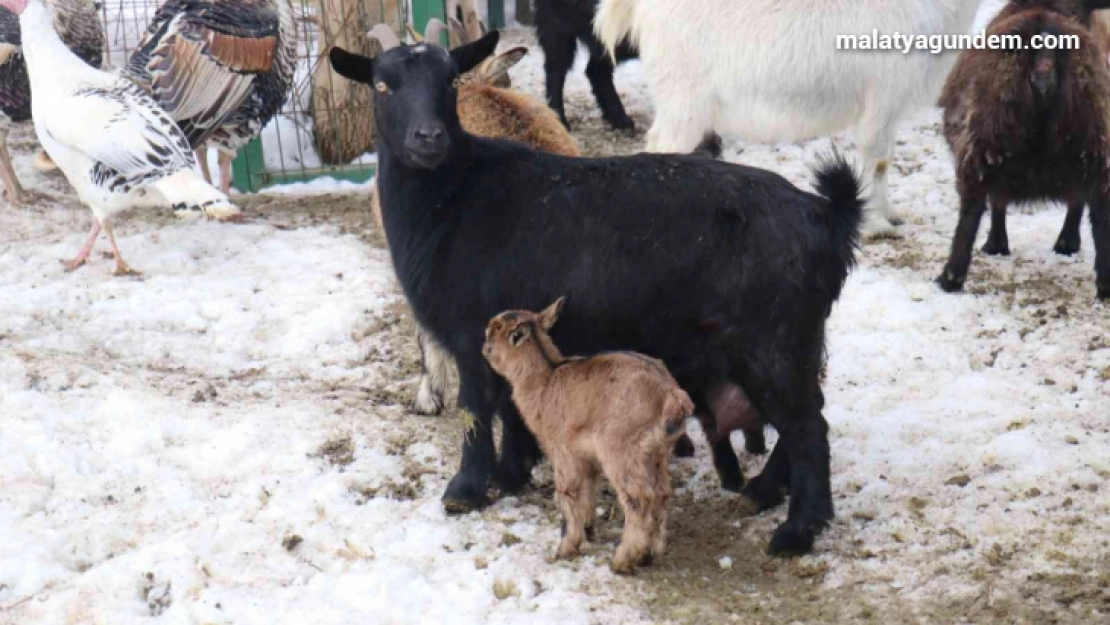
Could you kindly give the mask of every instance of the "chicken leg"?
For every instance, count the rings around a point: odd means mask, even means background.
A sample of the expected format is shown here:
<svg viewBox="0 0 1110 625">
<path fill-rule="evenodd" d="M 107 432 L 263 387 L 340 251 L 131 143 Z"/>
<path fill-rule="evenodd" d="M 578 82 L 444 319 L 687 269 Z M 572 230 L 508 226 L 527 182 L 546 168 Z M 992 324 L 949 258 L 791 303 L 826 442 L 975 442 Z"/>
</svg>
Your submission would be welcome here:
<svg viewBox="0 0 1110 625">
<path fill-rule="evenodd" d="M 206 146 L 201 146 L 195 150 L 195 155 L 198 162 L 204 179 L 207 183 L 211 184 L 212 180 L 207 156 L 208 150 Z"/>
<path fill-rule="evenodd" d="M 0 176 L 7 191 L 8 198 L 11 203 L 17 205 L 22 205 L 26 203 L 27 197 L 16 176 L 6 144 L 7 134 L 0 134 Z"/>
<path fill-rule="evenodd" d="M 141 276 L 142 272 L 132 269 L 123 259 L 114 237 L 110 219 L 106 218 L 103 221 L 103 227 L 111 246 L 113 255 L 116 262 L 116 267 L 113 274 L 117 276 Z"/>
<path fill-rule="evenodd" d="M 93 225 L 89 235 L 85 243 L 80 250 L 77 256 L 70 260 L 61 260 L 66 272 L 72 272 L 86 263 L 102 227 L 100 220 L 93 216 Z"/>
<path fill-rule="evenodd" d="M 231 183 L 231 165 L 235 155 L 226 153 L 222 151 L 219 154 L 220 191 L 226 195 L 229 195 Z"/>
</svg>

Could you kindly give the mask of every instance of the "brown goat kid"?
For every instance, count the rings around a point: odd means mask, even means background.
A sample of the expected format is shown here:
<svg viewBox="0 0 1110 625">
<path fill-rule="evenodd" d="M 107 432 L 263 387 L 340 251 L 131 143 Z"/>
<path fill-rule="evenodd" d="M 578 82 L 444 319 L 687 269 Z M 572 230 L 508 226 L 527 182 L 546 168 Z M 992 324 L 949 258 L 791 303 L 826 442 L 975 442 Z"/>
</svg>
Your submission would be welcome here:
<svg viewBox="0 0 1110 625">
<path fill-rule="evenodd" d="M 668 458 L 670 448 L 684 432 L 684 421 L 693 414 L 694 405 L 661 361 L 631 352 L 611 352 L 588 358 L 565 358 L 547 335 L 564 304 L 562 298 L 542 312 L 508 311 L 493 318 L 488 324 L 483 352 L 491 367 L 512 385 L 512 397 L 525 423 L 553 464 L 557 497 L 563 514 L 563 536 L 556 557 L 574 558 L 594 524 L 599 473 L 603 472 L 616 492 L 625 516 L 623 534 L 610 567 L 614 572 L 626 574 L 666 552 L 666 504 L 670 494 Z"/>
<path fill-rule="evenodd" d="M 993 255 L 1010 255 L 1005 214 L 1009 203 L 1050 200 L 1068 203 L 1067 217 L 1054 249 L 1058 254 L 1071 255 L 1080 250 L 1080 226 L 1084 209 L 1088 206 L 1095 249 L 1096 288 L 1099 299 L 1110 298 L 1110 129 L 1107 116 L 1110 105 L 1110 78 L 1105 53 L 1087 29 L 1092 9 L 1110 5 L 1108 0 L 1013 0 L 987 27 L 988 35 L 1017 35 L 1025 46 L 1020 50 L 969 50 L 963 53 L 949 76 L 939 103 L 944 110 L 944 135 L 954 155 L 960 214 L 948 262 L 936 282 L 947 292 L 962 290 L 966 278 L 980 221 L 990 202 L 991 228 L 982 252 Z M 1032 39 L 1040 35 L 1077 36 L 1080 49 L 1034 49 Z"/>
</svg>

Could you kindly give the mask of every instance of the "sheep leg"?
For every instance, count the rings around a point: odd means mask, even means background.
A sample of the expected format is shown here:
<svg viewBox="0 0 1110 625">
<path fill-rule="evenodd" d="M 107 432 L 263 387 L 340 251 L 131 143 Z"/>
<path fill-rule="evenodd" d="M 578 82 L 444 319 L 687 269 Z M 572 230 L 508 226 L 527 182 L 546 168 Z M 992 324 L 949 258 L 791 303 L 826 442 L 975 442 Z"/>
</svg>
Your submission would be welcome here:
<svg viewBox="0 0 1110 625">
<path fill-rule="evenodd" d="M 949 258 L 942 274 L 936 281 L 945 292 L 958 292 L 963 288 L 971 261 L 972 251 L 981 220 L 986 208 L 986 198 L 979 195 L 972 196 L 961 192 L 961 206 L 958 224 L 954 235 Z"/>
<path fill-rule="evenodd" d="M 691 110 L 689 102 L 672 103 L 663 101 L 663 97 L 657 97 L 656 117 L 647 135 L 647 152 L 689 154 L 698 147 L 706 134 L 713 131 L 710 121 L 712 117 L 708 111 Z"/>
<path fill-rule="evenodd" d="M 7 193 L 9 202 L 15 205 L 23 205 L 26 201 L 26 195 L 20 183 L 12 165 L 11 158 L 6 145 L 8 132 L 0 132 L 0 178 L 5 186 Z"/>
<path fill-rule="evenodd" d="M 1110 213 L 1110 199 L 1104 196 L 1092 200 L 1089 213 L 1096 255 L 1095 261 L 1097 296 L 1100 300 L 1110 300 Z"/>
<path fill-rule="evenodd" d="M 990 201 L 991 211 L 991 225 L 987 240 L 982 248 L 983 252 L 989 255 L 1000 255 L 1007 256 L 1011 254 L 1008 242 L 1008 237 L 1006 223 L 1006 216 L 1008 201 L 1001 197 L 992 197 Z"/>
<path fill-rule="evenodd" d="M 602 46 L 595 38 L 591 37 L 586 43 L 590 54 L 590 58 L 585 71 L 595 97 L 602 112 L 603 117 L 615 130 L 634 131 L 634 121 L 627 115 L 613 81 L 615 66 Z"/>
<path fill-rule="evenodd" d="M 443 505 L 448 513 L 463 513 L 489 506 L 488 489 L 495 464 L 496 454 L 493 436 L 492 422 L 499 398 L 489 389 L 496 388 L 492 373 L 478 354 L 467 354 L 457 357 L 460 381 L 458 405 L 466 423 L 460 469 L 450 482 L 443 496 Z"/>
<path fill-rule="evenodd" d="M 1068 209 L 1064 224 L 1054 247 L 1054 253 L 1069 256 L 1079 252 L 1081 245 L 1081 224 L 1085 207 L 1085 201 L 1072 200 L 1068 204 Z"/>
<path fill-rule="evenodd" d="M 448 374 L 448 360 L 449 356 L 445 351 L 426 330 L 418 325 L 417 330 L 417 341 L 420 352 L 422 373 L 419 388 L 413 409 L 416 413 L 426 415 L 434 415 L 440 412 L 444 404 L 444 399 Z"/>
<path fill-rule="evenodd" d="M 857 132 L 857 141 L 865 157 L 865 170 L 871 177 L 871 197 L 864 226 L 865 235 L 870 239 L 885 238 L 897 235 L 895 226 L 902 223 L 902 219 L 891 210 L 888 189 L 888 174 L 892 158 L 894 139 L 894 128 L 893 123 L 866 120 L 861 123 Z"/>
<path fill-rule="evenodd" d="M 564 104 L 564 90 L 567 74 L 573 66 L 574 60 L 577 50 L 577 40 L 573 35 L 562 33 L 545 33 L 541 30 L 539 34 L 540 43 L 544 53 L 544 60 L 545 82 L 547 101 L 550 108 L 557 113 L 564 126 L 569 130 L 570 126 L 565 113 Z"/>
<path fill-rule="evenodd" d="M 502 446 L 497 468 L 497 481 L 503 493 L 515 493 L 521 491 L 530 484 L 533 468 L 543 455 L 533 434 L 529 431 L 511 398 L 510 393 L 506 388 L 499 409 L 503 427 Z"/>
</svg>

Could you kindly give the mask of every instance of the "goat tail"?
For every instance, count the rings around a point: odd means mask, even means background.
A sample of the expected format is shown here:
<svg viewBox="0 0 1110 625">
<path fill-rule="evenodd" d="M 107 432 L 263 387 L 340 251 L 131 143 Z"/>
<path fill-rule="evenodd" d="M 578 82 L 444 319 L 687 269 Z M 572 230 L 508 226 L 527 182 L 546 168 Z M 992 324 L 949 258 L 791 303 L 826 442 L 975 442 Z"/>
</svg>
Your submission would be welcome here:
<svg viewBox="0 0 1110 625">
<path fill-rule="evenodd" d="M 685 421 L 694 414 L 695 406 L 686 392 L 677 387 L 670 391 L 664 403 L 665 427 L 665 433 L 667 440 L 672 442 L 685 433 Z"/>
<path fill-rule="evenodd" d="M 835 148 L 831 153 L 820 157 L 814 169 L 816 192 L 829 201 L 828 225 L 836 253 L 843 261 L 845 269 L 852 267 L 855 262 L 855 253 L 858 248 L 861 226 L 867 200 L 862 193 L 864 187 L 859 174 L 855 169 Z"/>
<path fill-rule="evenodd" d="M 721 136 L 713 131 L 709 131 L 704 136 L 702 140 L 691 154 L 703 156 L 713 159 L 719 159 L 723 151 L 723 142 Z"/>
<path fill-rule="evenodd" d="M 636 6 L 639 0 L 602 0 L 597 10 L 594 22 L 594 32 L 615 63 L 617 46 L 627 38 L 632 45 L 636 46 L 636 36 L 634 32 Z"/>
</svg>

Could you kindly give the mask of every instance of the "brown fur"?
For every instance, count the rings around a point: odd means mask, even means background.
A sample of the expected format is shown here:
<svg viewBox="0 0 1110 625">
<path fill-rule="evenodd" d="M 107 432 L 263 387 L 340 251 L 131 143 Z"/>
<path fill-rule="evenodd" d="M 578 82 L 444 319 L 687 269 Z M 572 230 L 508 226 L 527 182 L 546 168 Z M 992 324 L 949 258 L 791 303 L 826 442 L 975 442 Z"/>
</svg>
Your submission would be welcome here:
<svg viewBox="0 0 1110 625">
<path fill-rule="evenodd" d="M 1091 27 L 1092 34 L 1096 42 L 1099 46 L 1102 58 L 1107 59 L 1110 65 L 1110 31 L 1110 10 L 1097 11 L 1092 14 Z"/>
<path fill-rule="evenodd" d="M 1110 203 L 1110 177 L 1107 108 L 1110 98 L 1110 79 L 1105 56 L 1082 23 L 1085 16 L 1049 10 L 1044 7 L 1058 4 L 1062 10 L 1074 10 L 1071 0 L 1042 0 L 1018 6 L 1011 4 L 990 23 L 987 34 L 1019 34 L 1028 45 L 1031 36 L 1043 32 L 1080 37 L 1079 50 L 965 51 L 951 72 L 939 102 L 944 110 L 944 135 L 955 157 L 957 189 L 961 199 L 961 214 L 948 263 L 938 281 L 944 290 L 953 291 L 963 288 L 979 221 L 989 199 L 993 223 L 984 253 L 1010 254 L 1004 219 L 1008 203 L 1042 200 L 1068 201 L 1069 213 L 1055 251 L 1067 255 L 1079 250 L 1079 225 L 1084 206 L 1089 206 L 1097 249 Z M 1110 295 L 1110 262 L 1102 249 L 1096 257 L 1099 296 Z"/>
<path fill-rule="evenodd" d="M 586 533 L 592 528 L 596 506 L 597 477 L 603 472 L 616 492 L 625 516 L 624 532 L 610 568 L 617 573 L 631 573 L 636 565 L 666 552 L 666 504 L 671 492 L 667 462 L 670 448 L 684 432 L 684 421 L 693 414 L 694 405 L 661 361 L 632 352 L 615 352 L 584 358 L 565 358 L 547 335 L 563 304 L 562 298 L 543 312 L 511 311 L 500 314 L 489 322 L 483 351 L 492 368 L 512 384 L 512 397 L 525 422 L 554 466 L 557 497 L 564 516 L 564 534 L 556 557 L 565 558 L 577 555 Z"/>
</svg>

